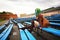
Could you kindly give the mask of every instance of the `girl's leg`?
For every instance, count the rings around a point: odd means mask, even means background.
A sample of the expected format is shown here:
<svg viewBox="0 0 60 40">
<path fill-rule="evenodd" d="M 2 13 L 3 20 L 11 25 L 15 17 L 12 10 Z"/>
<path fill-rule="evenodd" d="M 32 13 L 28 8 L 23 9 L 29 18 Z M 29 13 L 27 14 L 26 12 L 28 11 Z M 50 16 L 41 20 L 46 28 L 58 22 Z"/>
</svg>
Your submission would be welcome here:
<svg viewBox="0 0 60 40">
<path fill-rule="evenodd" d="M 42 27 L 40 27 L 41 32 L 42 34 Z"/>
</svg>

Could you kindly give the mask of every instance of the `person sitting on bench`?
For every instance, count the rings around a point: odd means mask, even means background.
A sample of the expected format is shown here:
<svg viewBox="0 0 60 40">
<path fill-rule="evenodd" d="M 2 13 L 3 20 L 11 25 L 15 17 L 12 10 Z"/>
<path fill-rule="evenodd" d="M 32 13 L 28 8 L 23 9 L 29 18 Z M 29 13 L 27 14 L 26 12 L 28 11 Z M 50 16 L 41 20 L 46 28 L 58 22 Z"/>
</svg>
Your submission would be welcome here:
<svg viewBox="0 0 60 40">
<path fill-rule="evenodd" d="M 43 26 L 44 27 L 48 27 L 50 25 L 49 21 L 45 18 L 44 19 L 43 15 L 39 14 L 38 16 L 38 20 L 40 25 L 41 33 L 42 31 Z"/>
<path fill-rule="evenodd" d="M 50 23 L 49 22 L 46 18 L 43 17 L 43 15 L 39 14 L 37 18 L 37 20 L 33 20 L 31 21 L 32 25 L 27 27 L 19 28 L 24 30 L 25 29 L 30 29 L 31 32 L 33 29 L 34 28 L 39 27 L 41 30 L 42 33 L 42 28 L 44 27 L 48 27 Z"/>
<path fill-rule="evenodd" d="M 39 27 L 40 26 L 38 21 L 36 20 L 32 20 L 31 23 L 32 23 L 31 26 L 20 28 L 18 28 L 24 30 L 25 29 L 29 29 L 30 32 L 32 32 L 33 28 Z"/>
</svg>

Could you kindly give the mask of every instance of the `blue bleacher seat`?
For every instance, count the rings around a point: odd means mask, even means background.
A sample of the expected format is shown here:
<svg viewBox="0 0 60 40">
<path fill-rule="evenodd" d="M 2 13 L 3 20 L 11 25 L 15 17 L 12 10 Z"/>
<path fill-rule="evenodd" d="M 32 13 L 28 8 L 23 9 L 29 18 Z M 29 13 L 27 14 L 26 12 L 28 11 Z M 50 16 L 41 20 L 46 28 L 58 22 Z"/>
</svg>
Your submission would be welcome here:
<svg viewBox="0 0 60 40">
<path fill-rule="evenodd" d="M 28 39 L 25 34 L 23 30 L 20 29 L 20 33 L 21 37 L 22 40 L 28 40 Z"/>
<path fill-rule="evenodd" d="M 0 35 L 0 40 L 3 35 L 4 37 L 4 35 L 10 27 L 10 24 Z"/>
<path fill-rule="evenodd" d="M 13 21 L 14 23 L 18 23 L 14 20 Z"/>
<path fill-rule="evenodd" d="M 60 14 L 56 14 L 54 15 L 45 17 L 49 20 L 60 20 Z"/>
<path fill-rule="evenodd" d="M 6 25 L 2 25 L 1 27 L 0 25 L 0 30 L 2 30 L 5 26 Z"/>
<path fill-rule="evenodd" d="M 18 28 L 23 28 L 21 27 L 21 23 L 16 24 L 20 27 Z"/>
<path fill-rule="evenodd" d="M 59 26 L 60 28 L 60 23 L 58 23 L 50 22 L 50 25 Z"/>
<path fill-rule="evenodd" d="M 31 25 L 31 22 L 24 22 L 27 24 Z"/>
<path fill-rule="evenodd" d="M 60 30 L 59 30 L 52 28 L 48 27 L 50 28 L 43 28 L 41 29 L 47 32 L 51 33 L 57 36 L 60 36 Z"/>
<path fill-rule="evenodd" d="M 49 20 L 49 22 L 60 23 L 60 20 Z"/>
<path fill-rule="evenodd" d="M 30 40 L 36 40 L 32 34 L 26 29 L 23 31 L 25 31 L 29 39 Z"/>
<path fill-rule="evenodd" d="M 31 40 L 37 40 L 35 38 L 27 29 L 23 30 L 20 29 L 20 33 L 21 37 L 22 40 L 29 40 L 27 39 Z M 19 28 L 25 27 L 20 23 L 18 23 Z M 26 34 L 25 35 L 25 33 L 26 33 Z M 27 36 L 26 37 L 26 35 L 27 35 Z M 24 37 L 25 37 L 25 38 L 24 39 Z M 29 38 L 27 38 L 27 37 L 28 37 Z"/>
<path fill-rule="evenodd" d="M 20 29 L 21 39 L 24 40 L 28 40 L 23 30 Z M 18 22 L 19 28 L 22 28 L 21 24 L 19 23 Z M 23 36 L 22 37 L 22 35 L 23 35 Z"/>
<path fill-rule="evenodd" d="M 0 40 L 6 40 L 10 33 L 13 26 L 13 24 L 10 24 L 0 35 Z"/>
</svg>

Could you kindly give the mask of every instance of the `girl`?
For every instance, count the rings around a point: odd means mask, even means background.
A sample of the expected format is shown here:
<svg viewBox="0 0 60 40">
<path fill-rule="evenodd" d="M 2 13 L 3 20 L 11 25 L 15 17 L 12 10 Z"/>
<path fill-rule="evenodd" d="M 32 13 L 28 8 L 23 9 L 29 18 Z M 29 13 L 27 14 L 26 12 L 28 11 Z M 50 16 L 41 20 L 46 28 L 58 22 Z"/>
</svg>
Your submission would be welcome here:
<svg viewBox="0 0 60 40">
<path fill-rule="evenodd" d="M 42 31 L 43 26 L 44 27 L 48 27 L 50 23 L 49 22 L 46 18 L 42 17 L 44 16 L 40 14 L 38 16 L 38 20 L 40 25 L 41 33 Z"/>
</svg>

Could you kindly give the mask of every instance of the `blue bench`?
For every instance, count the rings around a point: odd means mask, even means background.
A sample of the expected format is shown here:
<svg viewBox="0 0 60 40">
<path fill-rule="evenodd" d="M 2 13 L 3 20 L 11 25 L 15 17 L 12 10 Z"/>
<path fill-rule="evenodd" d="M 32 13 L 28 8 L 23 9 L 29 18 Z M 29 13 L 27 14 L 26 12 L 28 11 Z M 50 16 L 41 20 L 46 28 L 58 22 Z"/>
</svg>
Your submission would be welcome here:
<svg viewBox="0 0 60 40">
<path fill-rule="evenodd" d="M 26 29 L 23 31 L 25 31 L 29 39 L 30 40 L 36 40 L 32 34 Z"/>
<path fill-rule="evenodd" d="M 0 26 L 0 30 L 1 30 L 7 25 L 8 25 L 9 22 L 7 21 L 4 25 Z"/>
<path fill-rule="evenodd" d="M 28 40 L 28 39 L 25 34 L 23 30 L 20 29 L 20 33 L 21 37 L 22 40 Z"/>
<path fill-rule="evenodd" d="M 7 25 L 2 25 L 1 27 L 0 25 L 0 30 L 1 30 Z"/>
<path fill-rule="evenodd" d="M 21 25 L 21 23 L 17 23 L 18 27 L 21 28 L 22 28 Z"/>
<path fill-rule="evenodd" d="M 58 23 L 50 22 L 50 25 L 55 26 L 59 26 L 60 28 L 60 23 Z"/>
<path fill-rule="evenodd" d="M 9 24 L 9 25 L 0 35 L 0 40 L 6 40 L 10 33 L 13 26 L 13 24 Z"/>
<path fill-rule="evenodd" d="M 41 29 L 47 32 L 51 33 L 57 36 L 60 36 L 60 30 L 59 30 L 52 28 L 48 27 L 50 28 L 43 28 Z"/>
<path fill-rule="evenodd" d="M 31 25 L 31 23 L 29 22 L 24 22 L 27 24 Z"/>
<path fill-rule="evenodd" d="M 10 19 L 9 23 L 13 23 Z"/>
<path fill-rule="evenodd" d="M 13 22 L 17 24 L 17 23 L 14 19 Z"/>
<path fill-rule="evenodd" d="M 27 29 L 23 30 L 20 29 L 20 33 L 21 37 L 22 40 L 37 40 L 35 38 Z M 20 23 L 18 23 L 19 28 L 25 27 Z M 24 39 L 24 37 L 25 37 L 25 38 Z"/>
<path fill-rule="evenodd" d="M 49 20 L 49 22 L 51 22 L 60 23 L 60 20 Z"/>
</svg>

